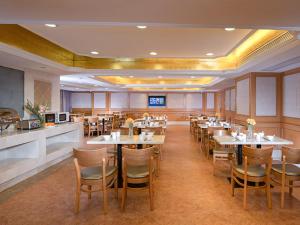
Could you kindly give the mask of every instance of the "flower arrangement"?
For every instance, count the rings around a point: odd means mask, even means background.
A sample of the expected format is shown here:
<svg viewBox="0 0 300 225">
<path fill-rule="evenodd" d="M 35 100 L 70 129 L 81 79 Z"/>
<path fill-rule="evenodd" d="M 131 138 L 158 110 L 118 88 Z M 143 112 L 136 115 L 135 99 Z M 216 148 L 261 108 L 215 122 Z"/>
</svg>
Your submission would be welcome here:
<svg viewBox="0 0 300 225">
<path fill-rule="evenodd" d="M 255 126 L 256 125 L 256 121 L 254 119 L 248 118 L 247 121 L 248 126 L 251 125 L 251 126 Z"/>
<path fill-rule="evenodd" d="M 127 118 L 125 122 L 125 125 L 128 126 L 133 125 L 134 120 L 131 118 Z"/>
<path fill-rule="evenodd" d="M 43 113 L 45 113 L 48 109 L 49 108 L 45 105 L 43 105 L 33 104 L 31 101 L 27 100 L 27 102 L 25 106 L 24 106 L 26 111 L 35 117 L 39 120 L 42 126 L 44 125 L 45 121 L 45 119 Z"/>
<path fill-rule="evenodd" d="M 144 119 L 145 118 L 149 117 L 149 113 L 145 112 L 143 115 Z"/>
</svg>

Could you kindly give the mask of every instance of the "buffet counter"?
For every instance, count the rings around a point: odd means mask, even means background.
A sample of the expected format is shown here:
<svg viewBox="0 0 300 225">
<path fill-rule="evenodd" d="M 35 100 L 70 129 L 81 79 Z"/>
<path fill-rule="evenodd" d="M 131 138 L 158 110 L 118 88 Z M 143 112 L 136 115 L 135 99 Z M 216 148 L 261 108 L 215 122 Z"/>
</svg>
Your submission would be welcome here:
<svg viewBox="0 0 300 225">
<path fill-rule="evenodd" d="M 66 123 L 51 127 L 41 128 L 34 130 L 27 131 L 23 130 L 13 131 L 5 131 L 0 136 L 0 191 L 1 191 L 57 163 L 71 156 L 73 148 L 78 147 L 83 139 L 83 127 L 82 123 Z"/>
</svg>

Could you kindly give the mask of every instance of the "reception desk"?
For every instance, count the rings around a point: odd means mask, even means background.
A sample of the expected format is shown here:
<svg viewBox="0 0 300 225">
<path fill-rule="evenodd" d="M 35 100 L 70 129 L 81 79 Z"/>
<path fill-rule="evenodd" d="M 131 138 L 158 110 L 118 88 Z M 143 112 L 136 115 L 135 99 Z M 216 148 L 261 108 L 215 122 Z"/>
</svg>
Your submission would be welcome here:
<svg viewBox="0 0 300 225">
<path fill-rule="evenodd" d="M 5 189 L 61 161 L 72 155 L 72 150 L 74 147 L 78 147 L 83 139 L 83 127 L 82 123 L 65 123 L 67 124 L 62 124 L 52 127 L 42 128 L 30 131 L 7 131 L 0 135 L 0 191 Z"/>
</svg>

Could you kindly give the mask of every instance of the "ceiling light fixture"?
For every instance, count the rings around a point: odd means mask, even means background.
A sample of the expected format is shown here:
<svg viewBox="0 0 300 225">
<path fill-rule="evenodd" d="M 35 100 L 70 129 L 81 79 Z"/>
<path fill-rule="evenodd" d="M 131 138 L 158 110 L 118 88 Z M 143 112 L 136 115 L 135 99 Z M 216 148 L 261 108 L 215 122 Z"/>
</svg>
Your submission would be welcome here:
<svg viewBox="0 0 300 225">
<path fill-rule="evenodd" d="M 196 76 L 191 76 L 190 78 L 194 79 L 195 77 Z"/>
<path fill-rule="evenodd" d="M 95 78 L 95 76 L 93 75 L 91 75 L 90 78 Z"/>
<path fill-rule="evenodd" d="M 146 29 L 148 27 L 144 25 L 137 25 L 139 26 L 135 26 L 139 29 Z"/>
<path fill-rule="evenodd" d="M 225 28 L 225 31 L 234 31 L 236 29 L 232 27 L 230 28 Z"/>
<path fill-rule="evenodd" d="M 134 76 L 129 76 L 130 78 L 134 78 Z"/>
<path fill-rule="evenodd" d="M 206 56 L 213 56 L 215 54 L 213 53 L 206 53 Z"/>
<path fill-rule="evenodd" d="M 161 77 L 163 76 L 158 76 L 159 79 L 163 78 Z"/>
<path fill-rule="evenodd" d="M 149 54 L 153 56 L 156 56 L 158 54 L 155 52 L 150 52 Z"/>
<path fill-rule="evenodd" d="M 45 26 L 52 28 L 56 28 L 58 26 L 55 24 L 45 24 Z"/>
<path fill-rule="evenodd" d="M 91 51 L 90 53 L 94 55 L 98 55 L 100 53 L 96 51 Z"/>
</svg>

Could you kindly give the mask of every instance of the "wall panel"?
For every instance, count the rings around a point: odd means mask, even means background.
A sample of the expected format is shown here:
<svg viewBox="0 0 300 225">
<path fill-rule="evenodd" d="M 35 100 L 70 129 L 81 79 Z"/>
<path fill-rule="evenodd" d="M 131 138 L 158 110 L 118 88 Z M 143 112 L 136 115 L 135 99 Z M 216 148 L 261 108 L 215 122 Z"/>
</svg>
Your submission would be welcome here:
<svg viewBox="0 0 300 225">
<path fill-rule="evenodd" d="M 285 76 L 283 79 L 283 116 L 289 117 L 300 118 L 300 73 L 298 73 L 294 75 Z"/>
<path fill-rule="evenodd" d="M 209 109 L 214 109 L 215 107 L 215 93 L 207 93 L 207 98 L 206 105 L 207 103 L 206 108 Z"/>
<path fill-rule="evenodd" d="M 106 108 L 106 94 L 104 93 L 94 93 L 94 108 Z"/>
<path fill-rule="evenodd" d="M 90 108 L 92 107 L 91 102 L 91 93 L 75 92 L 74 91 L 71 95 L 71 102 L 72 108 Z"/>
<path fill-rule="evenodd" d="M 123 108 L 127 109 L 129 105 L 129 100 L 128 93 L 111 93 L 111 108 L 116 109 L 123 109 Z"/>
<path fill-rule="evenodd" d="M 276 109 L 277 105 L 276 100 L 276 77 L 256 77 L 256 116 L 276 116 Z"/>
<path fill-rule="evenodd" d="M 172 109 L 173 108 L 182 109 L 180 108 L 185 108 L 185 94 L 175 94 L 171 93 L 173 94 L 168 94 L 167 97 L 167 107 Z"/>
<path fill-rule="evenodd" d="M 147 101 L 148 95 L 144 93 L 132 93 L 128 94 L 130 95 L 130 108 L 134 108 L 132 109 L 139 108 L 147 108 Z"/>
<path fill-rule="evenodd" d="M 249 91 L 249 78 L 248 78 L 241 80 L 237 81 L 236 86 L 236 113 L 238 114 L 245 115 L 249 115 L 249 104 L 250 100 Z"/>
</svg>

